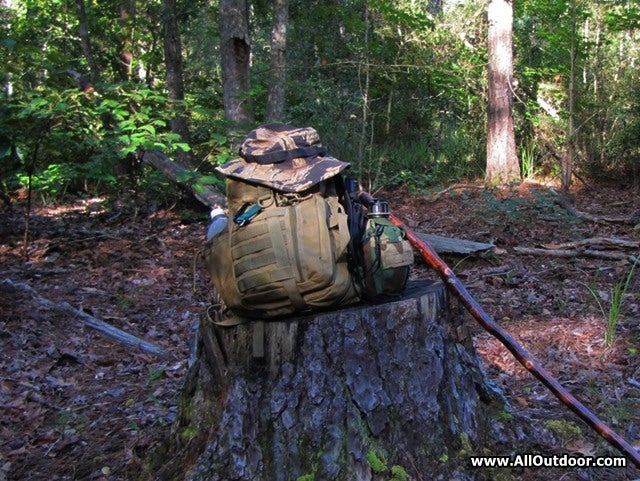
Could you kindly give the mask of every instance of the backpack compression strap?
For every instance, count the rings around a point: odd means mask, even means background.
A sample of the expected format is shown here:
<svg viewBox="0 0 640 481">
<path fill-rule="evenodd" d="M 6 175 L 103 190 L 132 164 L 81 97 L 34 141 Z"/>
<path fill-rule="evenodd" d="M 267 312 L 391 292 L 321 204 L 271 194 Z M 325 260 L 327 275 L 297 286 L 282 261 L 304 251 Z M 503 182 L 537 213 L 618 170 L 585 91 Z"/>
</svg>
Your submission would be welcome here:
<svg viewBox="0 0 640 481">
<path fill-rule="evenodd" d="M 313 145 L 315 146 L 300 147 L 290 150 L 281 150 L 263 153 L 264 154 L 252 154 L 244 153 L 240 149 L 240 155 L 246 162 L 254 162 L 260 164 L 270 164 L 277 163 L 298 158 L 303 158 L 315 156 L 323 156 L 326 154 L 326 150 L 323 146 Z"/>
</svg>

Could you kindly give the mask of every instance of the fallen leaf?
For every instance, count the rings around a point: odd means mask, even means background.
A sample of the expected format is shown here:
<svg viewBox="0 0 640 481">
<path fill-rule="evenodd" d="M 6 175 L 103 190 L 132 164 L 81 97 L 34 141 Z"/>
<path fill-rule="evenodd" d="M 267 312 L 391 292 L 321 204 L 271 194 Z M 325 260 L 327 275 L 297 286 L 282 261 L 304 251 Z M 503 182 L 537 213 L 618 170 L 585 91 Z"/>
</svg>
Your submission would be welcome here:
<svg viewBox="0 0 640 481">
<path fill-rule="evenodd" d="M 579 439 L 569 442 L 565 445 L 565 449 L 569 451 L 569 452 L 581 454 L 584 456 L 593 456 L 596 452 L 596 448 L 593 444 L 588 441 L 584 439 Z"/>
</svg>

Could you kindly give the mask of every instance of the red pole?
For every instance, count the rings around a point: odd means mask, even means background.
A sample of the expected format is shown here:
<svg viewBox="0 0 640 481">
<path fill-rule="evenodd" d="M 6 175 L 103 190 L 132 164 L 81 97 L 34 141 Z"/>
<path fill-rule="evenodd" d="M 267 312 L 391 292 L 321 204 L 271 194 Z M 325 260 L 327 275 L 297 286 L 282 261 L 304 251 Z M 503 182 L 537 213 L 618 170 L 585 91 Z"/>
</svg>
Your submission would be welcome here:
<svg viewBox="0 0 640 481">
<path fill-rule="evenodd" d="M 468 292 L 461 282 L 449 267 L 438 255 L 428 243 L 421 238 L 400 220 L 391 214 L 390 220 L 406 232 L 408 240 L 430 266 L 435 269 L 450 290 L 481 325 L 486 330 L 499 340 L 514 356 L 522 365 L 545 385 L 551 392 L 609 443 L 628 456 L 636 466 L 640 468 L 640 453 L 624 439 L 592 413 L 554 378 L 549 372 L 545 370 L 533 356 L 529 353 L 506 331 L 491 318 Z"/>
</svg>

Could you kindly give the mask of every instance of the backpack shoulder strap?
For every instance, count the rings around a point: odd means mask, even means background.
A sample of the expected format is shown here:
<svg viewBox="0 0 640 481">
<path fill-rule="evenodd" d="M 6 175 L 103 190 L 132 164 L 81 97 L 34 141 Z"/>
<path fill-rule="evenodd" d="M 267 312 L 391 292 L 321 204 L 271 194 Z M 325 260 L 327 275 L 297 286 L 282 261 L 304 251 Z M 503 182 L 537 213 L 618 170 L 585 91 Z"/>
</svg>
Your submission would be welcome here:
<svg viewBox="0 0 640 481">
<path fill-rule="evenodd" d="M 339 201 L 343 206 L 347 214 L 348 224 L 348 228 L 350 236 L 349 245 L 349 268 L 356 284 L 361 285 L 363 281 L 361 273 L 364 265 L 364 257 L 362 241 L 366 227 L 366 217 L 364 208 L 362 204 L 354 198 L 355 194 L 350 187 L 353 183 L 353 178 L 348 178 L 346 184 L 343 176 L 339 174 L 334 177 Z"/>
</svg>

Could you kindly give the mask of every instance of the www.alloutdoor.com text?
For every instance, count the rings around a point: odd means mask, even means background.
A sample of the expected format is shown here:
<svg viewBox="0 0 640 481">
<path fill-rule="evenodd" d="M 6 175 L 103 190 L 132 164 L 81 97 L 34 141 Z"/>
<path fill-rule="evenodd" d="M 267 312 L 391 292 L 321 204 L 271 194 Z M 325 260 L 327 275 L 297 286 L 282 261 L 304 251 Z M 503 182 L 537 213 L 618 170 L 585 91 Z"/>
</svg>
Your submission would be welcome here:
<svg viewBox="0 0 640 481">
<path fill-rule="evenodd" d="M 525 453 L 527 454 L 517 454 L 510 456 L 470 456 L 470 462 L 472 467 L 549 467 L 616 467 L 625 468 L 628 460 L 624 457 L 606 456 L 597 457 L 589 456 L 579 456 L 566 454 L 562 455 L 546 455 Z"/>
</svg>

